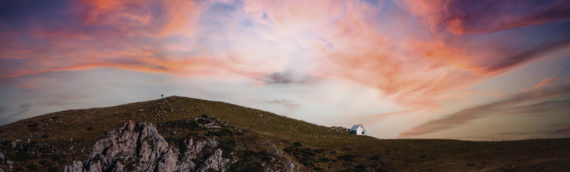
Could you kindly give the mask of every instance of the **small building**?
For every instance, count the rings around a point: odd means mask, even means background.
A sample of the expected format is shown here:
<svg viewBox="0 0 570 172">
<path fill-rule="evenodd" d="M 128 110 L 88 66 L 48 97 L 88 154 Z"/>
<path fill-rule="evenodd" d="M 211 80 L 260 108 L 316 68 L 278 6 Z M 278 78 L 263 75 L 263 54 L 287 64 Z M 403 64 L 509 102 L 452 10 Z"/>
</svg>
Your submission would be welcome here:
<svg viewBox="0 0 570 172">
<path fill-rule="evenodd" d="M 364 135 L 366 131 L 363 126 L 362 124 L 358 124 L 354 125 L 350 130 L 351 135 L 352 134 L 359 135 Z"/>
</svg>

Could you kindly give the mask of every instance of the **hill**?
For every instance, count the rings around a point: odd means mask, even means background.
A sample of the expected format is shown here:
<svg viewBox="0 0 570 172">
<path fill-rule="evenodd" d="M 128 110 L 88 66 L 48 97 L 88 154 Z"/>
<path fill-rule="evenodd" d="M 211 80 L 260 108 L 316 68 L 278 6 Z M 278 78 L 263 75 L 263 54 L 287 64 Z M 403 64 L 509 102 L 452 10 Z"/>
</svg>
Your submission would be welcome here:
<svg viewBox="0 0 570 172">
<path fill-rule="evenodd" d="M 64 111 L 47 114 L 5 125 L 0 127 L 0 168 L 6 171 L 63 171 L 64 167 L 76 162 L 87 162 L 95 153 L 94 145 L 100 144 L 102 140 L 114 137 L 113 133 L 123 133 L 121 126 L 148 126 L 156 126 L 157 132 L 153 138 L 164 138 L 164 143 L 174 150 L 180 162 L 186 156 L 182 154 L 188 147 L 190 139 L 197 143 L 205 143 L 209 140 L 215 140 L 215 144 L 210 144 L 211 151 L 191 159 L 194 164 L 208 164 L 206 158 L 213 157 L 218 148 L 224 155 L 218 159 L 228 160 L 227 169 L 231 171 L 256 170 L 263 171 L 269 168 L 284 169 L 283 163 L 293 166 L 292 171 L 570 171 L 570 139 L 542 139 L 517 141 L 481 142 L 449 140 L 397 139 L 384 140 L 366 136 L 351 135 L 343 131 L 281 116 L 272 113 L 226 103 L 173 96 L 157 100 L 127 104 L 111 107 Z M 139 132 L 153 129 L 144 127 L 128 131 Z M 204 124 L 204 118 L 214 122 Z"/>
</svg>

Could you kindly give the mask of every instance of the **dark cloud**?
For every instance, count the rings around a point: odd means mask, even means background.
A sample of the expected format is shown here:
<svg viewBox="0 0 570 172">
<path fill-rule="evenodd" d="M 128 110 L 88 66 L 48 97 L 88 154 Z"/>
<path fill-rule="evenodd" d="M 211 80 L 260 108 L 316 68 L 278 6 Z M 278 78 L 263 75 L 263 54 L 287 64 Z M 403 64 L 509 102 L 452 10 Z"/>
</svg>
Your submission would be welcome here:
<svg viewBox="0 0 570 172">
<path fill-rule="evenodd" d="M 540 55 L 562 48 L 570 46 L 570 33 L 561 36 L 562 40 L 554 41 L 539 45 L 525 51 L 521 51 L 513 52 L 514 55 L 504 58 L 499 58 L 492 60 L 485 61 L 488 63 L 484 65 L 487 71 L 499 71 L 510 68 L 536 58 L 541 57 Z"/>
<path fill-rule="evenodd" d="M 315 80 L 315 78 L 306 76 L 297 76 L 287 72 L 276 72 L 266 75 L 263 79 L 263 81 L 267 84 L 290 84 L 295 83 L 300 84 L 309 83 Z"/>
<path fill-rule="evenodd" d="M 297 109 L 300 105 L 289 100 L 284 99 L 280 99 L 278 100 L 274 100 L 268 101 L 265 103 L 272 104 L 276 104 L 281 105 L 289 109 L 293 110 Z"/>
<path fill-rule="evenodd" d="M 264 79 L 266 83 L 271 84 L 288 84 L 293 82 L 291 76 L 287 74 L 283 73 L 274 73 L 267 75 Z"/>
<path fill-rule="evenodd" d="M 492 0 L 474 1 L 452 0 L 444 10 L 441 15 L 443 15 L 441 23 L 445 28 L 452 29 L 456 32 L 469 33 L 481 33 L 492 32 L 531 25 L 555 22 L 560 21 L 565 21 L 570 19 L 570 4 L 568 1 L 552 0 L 536 0 L 524 1 L 510 0 L 498 1 Z"/>
<path fill-rule="evenodd" d="M 570 124 L 565 124 L 567 125 L 561 125 L 549 126 L 552 127 L 556 127 L 553 129 L 544 130 L 529 132 L 503 132 L 499 133 L 499 135 L 508 136 L 525 136 L 529 138 L 539 138 L 544 137 L 551 138 L 570 137 Z"/>
<path fill-rule="evenodd" d="M 487 104 L 477 106 L 462 110 L 447 116 L 443 118 L 427 122 L 411 129 L 400 134 L 400 136 L 405 137 L 419 136 L 452 128 L 469 122 L 473 120 L 494 115 L 501 114 L 495 112 L 507 110 L 516 110 L 520 112 L 539 112 L 542 114 L 546 114 L 565 109 L 570 106 L 570 99 L 558 100 L 550 100 L 528 105 L 517 105 L 524 102 L 538 101 L 542 99 L 549 98 L 566 97 L 570 96 L 570 85 L 565 85 L 539 90 L 536 90 L 520 93 L 503 100 Z M 544 108 L 549 106 L 556 106 L 556 108 Z"/>
</svg>

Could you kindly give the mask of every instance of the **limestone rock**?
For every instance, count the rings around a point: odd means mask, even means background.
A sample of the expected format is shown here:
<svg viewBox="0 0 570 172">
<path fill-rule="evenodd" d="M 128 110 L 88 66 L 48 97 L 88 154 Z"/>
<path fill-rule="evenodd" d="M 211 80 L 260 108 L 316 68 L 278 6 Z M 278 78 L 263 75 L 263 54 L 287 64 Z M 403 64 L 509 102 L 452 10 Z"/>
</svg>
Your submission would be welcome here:
<svg viewBox="0 0 570 172">
<path fill-rule="evenodd" d="M 147 123 L 136 123 L 132 121 L 128 121 L 113 131 L 107 132 L 104 138 L 96 142 L 85 161 L 73 161 L 63 169 L 67 172 L 136 171 L 158 171 L 162 172 L 179 171 L 194 171 L 198 172 L 213 171 L 228 171 L 231 165 L 239 161 L 236 168 L 240 169 L 239 165 L 252 165 L 259 164 L 266 171 L 272 172 L 283 171 L 299 171 L 300 169 L 294 162 L 288 159 L 278 147 L 268 142 L 258 144 L 256 150 L 248 150 L 246 146 L 234 149 L 229 152 L 223 152 L 220 145 L 224 145 L 217 140 L 218 137 L 190 137 L 178 141 L 176 145 L 169 145 L 163 136 L 160 135 L 155 125 Z M 227 123 L 223 123 L 215 118 L 204 115 L 190 120 L 193 120 L 201 127 L 210 131 L 220 131 L 221 127 L 239 133 L 239 130 Z M 240 152 L 253 152 L 256 158 L 246 157 L 239 157 Z M 240 132 L 243 134 L 248 130 Z"/>
<path fill-rule="evenodd" d="M 153 124 L 141 123 L 136 123 L 129 121 L 97 142 L 94 146 L 86 161 L 82 162 L 78 161 L 74 161 L 69 165 L 64 167 L 64 171 L 69 172 L 78 172 L 87 171 L 91 172 L 108 171 L 205 171 L 209 170 L 220 171 L 224 171 L 229 168 L 231 160 L 222 157 L 222 150 L 215 147 L 219 144 L 215 139 L 211 139 L 203 141 L 194 141 L 190 139 L 186 141 L 186 150 L 179 151 L 175 148 L 169 147 L 168 143 L 158 132 L 156 128 Z M 192 160 L 197 158 L 206 160 L 201 164 L 197 164 Z M 178 157 L 183 157 L 179 161 Z"/>
</svg>

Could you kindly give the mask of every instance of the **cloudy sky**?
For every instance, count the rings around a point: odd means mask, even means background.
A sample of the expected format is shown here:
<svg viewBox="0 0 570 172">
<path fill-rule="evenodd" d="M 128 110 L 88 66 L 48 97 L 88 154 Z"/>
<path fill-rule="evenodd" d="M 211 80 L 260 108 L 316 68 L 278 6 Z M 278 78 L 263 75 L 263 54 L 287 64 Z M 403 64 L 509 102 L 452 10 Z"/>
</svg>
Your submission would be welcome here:
<svg viewBox="0 0 570 172">
<path fill-rule="evenodd" d="M 268 0 L 54 0 L 3 0 L 0 4 L 0 125 L 46 113 L 69 109 L 107 106 L 160 98 L 161 94 L 222 101 L 269 111 L 289 117 L 327 126 L 346 126 L 362 122 L 370 135 L 380 138 L 441 138 L 483 140 L 570 137 L 570 2 L 565 0 L 482 0 L 474 1 L 452 0 L 295 0 L 280 1 Z"/>
</svg>

